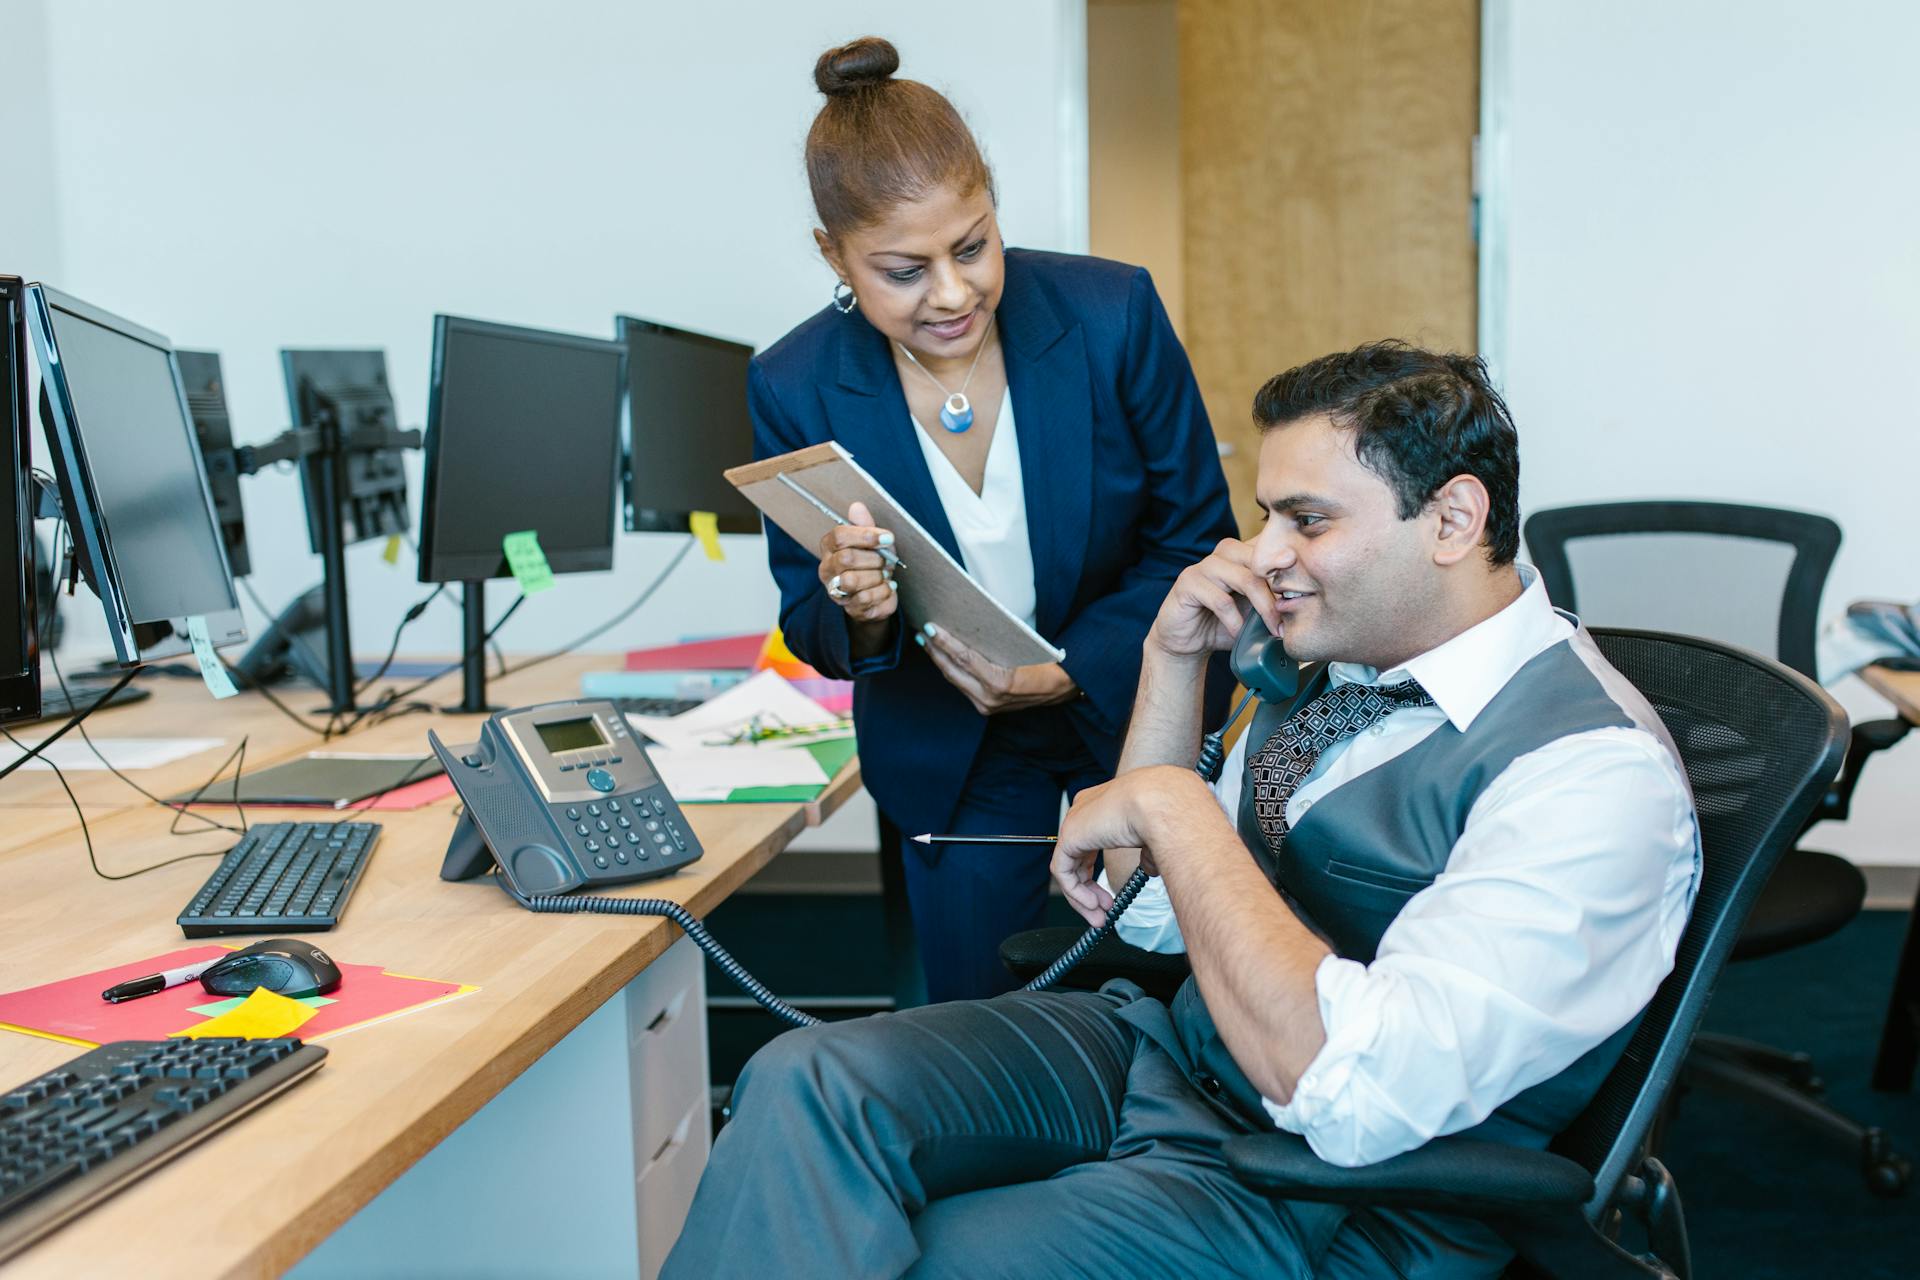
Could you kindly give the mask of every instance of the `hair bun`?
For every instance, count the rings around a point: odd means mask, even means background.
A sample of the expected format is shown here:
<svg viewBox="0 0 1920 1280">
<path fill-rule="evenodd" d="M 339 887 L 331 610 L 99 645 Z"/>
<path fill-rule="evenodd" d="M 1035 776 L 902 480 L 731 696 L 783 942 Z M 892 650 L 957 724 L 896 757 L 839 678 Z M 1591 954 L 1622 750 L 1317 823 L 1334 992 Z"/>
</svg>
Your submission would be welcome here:
<svg viewBox="0 0 1920 1280">
<path fill-rule="evenodd" d="M 897 49 L 884 38 L 868 36 L 828 50 L 817 60 L 814 72 L 815 83 L 820 92 L 830 97 L 844 96 L 886 81 L 899 69 L 900 61 Z"/>
</svg>

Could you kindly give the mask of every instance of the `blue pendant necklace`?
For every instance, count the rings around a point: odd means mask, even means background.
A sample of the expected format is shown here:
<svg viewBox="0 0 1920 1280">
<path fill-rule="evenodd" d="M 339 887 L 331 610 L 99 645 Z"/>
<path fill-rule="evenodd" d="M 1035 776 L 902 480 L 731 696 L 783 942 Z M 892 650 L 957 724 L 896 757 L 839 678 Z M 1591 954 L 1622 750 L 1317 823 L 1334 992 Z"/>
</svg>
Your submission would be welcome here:
<svg viewBox="0 0 1920 1280">
<path fill-rule="evenodd" d="M 948 432 L 957 434 L 966 432 L 974 423 L 974 413 L 966 392 L 974 372 L 988 343 L 995 316 L 990 316 L 986 331 L 960 390 L 951 392 L 925 368 L 904 344 L 897 344 L 907 359 L 947 397 L 941 408 L 939 416 L 941 424 Z"/>
</svg>

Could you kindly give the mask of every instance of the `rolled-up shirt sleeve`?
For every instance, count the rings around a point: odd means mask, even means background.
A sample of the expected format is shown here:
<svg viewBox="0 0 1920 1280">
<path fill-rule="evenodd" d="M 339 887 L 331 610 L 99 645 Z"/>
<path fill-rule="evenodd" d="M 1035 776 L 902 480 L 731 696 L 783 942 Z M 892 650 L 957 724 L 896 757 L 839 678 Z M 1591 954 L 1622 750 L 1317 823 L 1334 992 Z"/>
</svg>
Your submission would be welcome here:
<svg viewBox="0 0 1920 1280">
<path fill-rule="evenodd" d="M 1115 925 L 1115 932 L 1122 941 L 1145 950 L 1162 953 L 1185 953 L 1185 943 L 1163 880 L 1153 876 L 1144 885 L 1141 892 Z M 1247 749 L 1247 735 L 1243 733 L 1231 751 L 1218 781 L 1211 785 L 1214 794 L 1232 821 L 1238 806 Z M 1111 894 L 1113 888 L 1104 869 L 1097 882 Z"/>
<path fill-rule="evenodd" d="M 1632 728 L 1572 735 L 1514 761 L 1478 798 L 1442 875 L 1411 899 L 1387 929 L 1370 965 L 1330 955 L 1319 964 L 1314 980 L 1326 1039 L 1285 1104 L 1264 1103 L 1278 1127 L 1302 1135 L 1321 1158 L 1346 1167 L 1374 1163 L 1478 1123 L 1514 1095 L 1559 1073 L 1635 1018 L 1671 967 L 1697 879 L 1698 851 L 1692 800 L 1674 759 L 1652 735 Z"/>
</svg>

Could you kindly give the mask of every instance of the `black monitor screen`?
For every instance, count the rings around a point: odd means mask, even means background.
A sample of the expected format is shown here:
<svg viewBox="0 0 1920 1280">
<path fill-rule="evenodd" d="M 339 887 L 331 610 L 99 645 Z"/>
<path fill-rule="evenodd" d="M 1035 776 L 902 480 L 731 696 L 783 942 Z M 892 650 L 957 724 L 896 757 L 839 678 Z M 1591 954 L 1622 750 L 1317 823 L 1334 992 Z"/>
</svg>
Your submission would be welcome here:
<svg viewBox="0 0 1920 1280">
<path fill-rule="evenodd" d="M 176 351 L 189 409 L 232 574 L 236 579 L 251 572 L 239 475 L 233 445 L 231 424 L 225 398 L 220 357 L 216 352 Z"/>
<path fill-rule="evenodd" d="M 628 350 L 631 428 L 627 461 L 627 528 L 635 530 L 686 530 L 690 511 L 710 511 L 718 514 L 720 527 L 731 532 L 759 532 L 759 511 L 723 477 L 724 470 L 753 461 L 753 431 L 746 396 L 751 346 L 623 316 L 618 323 Z"/>
<path fill-rule="evenodd" d="M 294 423 L 308 429 L 330 425 L 345 436 L 367 429 L 398 430 L 397 411 L 388 380 L 384 350 L 282 349 L 283 374 Z M 406 534 L 410 524 L 401 448 L 350 449 L 345 460 L 345 491 L 339 495 L 343 537 L 347 543 Z M 301 468 L 310 546 L 315 554 L 324 554 L 319 502 L 324 454 L 306 458 Z"/>
<path fill-rule="evenodd" d="M 17 278 L 0 278 L 0 721 L 38 716 L 37 651 L 31 631 L 34 612 L 33 573 L 34 551 L 30 503 L 25 341 L 22 284 Z"/>
<path fill-rule="evenodd" d="M 623 378 L 623 350 L 616 342 L 441 316 L 436 316 L 432 380 L 428 414 L 420 563 L 421 581 L 474 581 L 509 576 L 501 540 L 509 533 L 533 529 L 551 568 L 561 572 L 612 568 L 613 510 Z"/>
<path fill-rule="evenodd" d="M 209 501 L 169 351 L 57 306 L 53 312 L 61 366 L 82 437 L 100 513 L 106 523 L 128 613 L 136 624 L 232 610 L 238 605 L 209 510 Z"/>
</svg>

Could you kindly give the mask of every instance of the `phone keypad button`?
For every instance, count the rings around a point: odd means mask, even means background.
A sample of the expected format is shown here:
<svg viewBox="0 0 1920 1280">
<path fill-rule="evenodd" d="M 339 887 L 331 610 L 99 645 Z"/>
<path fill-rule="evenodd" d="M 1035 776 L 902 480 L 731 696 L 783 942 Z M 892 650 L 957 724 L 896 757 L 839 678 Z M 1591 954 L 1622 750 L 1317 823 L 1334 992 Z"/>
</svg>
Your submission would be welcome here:
<svg viewBox="0 0 1920 1280">
<path fill-rule="evenodd" d="M 601 869 L 606 869 L 609 865 L 608 859 L 603 856 L 597 856 L 594 860 L 596 866 Z"/>
<path fill-rule="evenodd" d="M 581 815 L 578 809 L 574 807 L 569 807 L 566 811 L 567 818 L 572 821 L 578 821 Z"/>
<path fill-rule="evenodd" d="M 587 812 L 589 816 L 596 817 L 600 816 L 602 811 L 598 804 L 589 804 L 587 807 Z"/>
<path fill-rule="evenodd" d="M 600 847 L 599 842 L 589 837 L 584 843 L 585 850 L 589 853 L 597 853 Z"/>
<path fill-rule="evenodd" d="M 624 865 L 629 862 L 629 857 L 625 849 L 619 849 L 615 855 L 616 861 Z"/>
<path fill-rule="evenodd" d="M 606 803 L 606 807 L 609 812 L 616 813 L 620 812 L 622 807 L 618 799 L 610 799 Z"/>
<path fill-rule="evenodd" d="M 575 829 L 577 834 L 581 836 L 586 836 L 590 834 L 590 829 L 586 823 L 582 822 L 577 824 Z"/>
<path fill-rule="evenodd" d="M 664 816 L 666 812 L 666 807 L 664 803 L 658 796 L 650 797 L 650 802 L 653 809 L 656 814 Z"/>
<path fill-rule="evenodd" d="M 600 819 L 596 824 L 599 831 L 603 833 L 611 831 L 611 825 L 604 819 Z"/>
<path fill-rule="evenodd" d="M 616 819 L 617 825 L 623 829 L 629 829 L 632 825 L 631 820 L 623 815 Z"/>
</svg>

